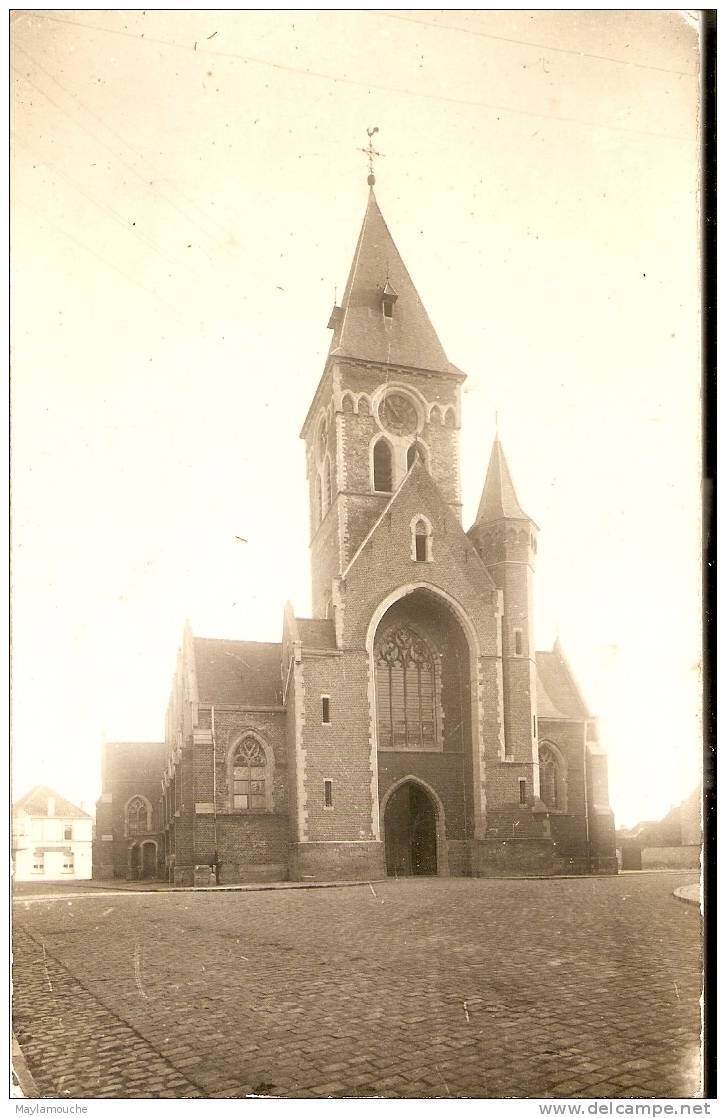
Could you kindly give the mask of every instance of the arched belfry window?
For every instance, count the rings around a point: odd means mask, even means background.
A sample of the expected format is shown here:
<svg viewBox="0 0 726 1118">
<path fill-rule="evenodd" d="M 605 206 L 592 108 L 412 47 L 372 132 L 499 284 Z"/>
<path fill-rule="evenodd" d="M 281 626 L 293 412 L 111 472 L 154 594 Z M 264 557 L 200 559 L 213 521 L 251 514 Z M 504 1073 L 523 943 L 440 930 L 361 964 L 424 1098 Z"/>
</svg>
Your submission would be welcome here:
<svg viewBox="0 0 726 1118">
<path fill-rule="evenodd" d="M 317 529 L 322 519 L 322 503 L 321 482 L 318 474 L 315 479 L 313 505 L 313 523 L 314 529 Z"/>
<path fill-rule="evenodd" d="M 567 789 L 566 768 L 564 759 L 559 751 L 551 743 L 543 742 L 539 748 L 540 799 L 551 811 L 567 811 Z"/>
<path fill-rule="evenodd" d="M 412 533 L 412 558 L 417 562 L 429 562 L 432 558 L 432 530 L 430 522 L 424 516 L 419 516 L 413 520 L 411 527 Z"/>
<path fill-rule="evenodd" d="M 331 472 L 331 467 L 330 458 L 326 455 L 323 468 L 323 506 L 324 512 L 327 512 L 331 505 L 332 501 Z"/>
<path fill-rule="evenodd" d="M 378 645 L 376 655 L 376 689 L 377 699 L 378 747 L 384 750 L 421 751 L 437 751 L 441 749 L 437 725 L 437 663 L 435 654 L 426 641 L 416 631 L 405 626 L 397 626 L 386 633 Z"/>
<path fill-rule="evenodd" d="M 147 833 L 151 828 L 151 809 L 148 800 L 140 794 L 131 798 L 126 807 L 126 830 L 128 837 Z"/>
<path fill-rule="evenodd" d="M 255 735 L 247 734 L 236 745 L 233 752 L 230 777 L 231 793 L 231 808 L 236 811 L 262 811 L 271 810 L 272 779 L 272 768 L 270 756 L 260 740 Z"/>
<path fill-rule="evenodd" d="M 408 447 L 406 460 L 407 464 L 407 469 L 410 470 L 417 459 L 420 459 L 425 466 L 427 466 L 427 457 L 425 448 L 420 442 L 416 441 Z"/>
<path fill-rule="evenodd" d="M 373 452 L 373 489 L 378 492 L 391 492 L 393 488 L 392 479 L 392 452 L 389 442 L 384 438 L 380 438 L 375 444 Z"/>
</svg>

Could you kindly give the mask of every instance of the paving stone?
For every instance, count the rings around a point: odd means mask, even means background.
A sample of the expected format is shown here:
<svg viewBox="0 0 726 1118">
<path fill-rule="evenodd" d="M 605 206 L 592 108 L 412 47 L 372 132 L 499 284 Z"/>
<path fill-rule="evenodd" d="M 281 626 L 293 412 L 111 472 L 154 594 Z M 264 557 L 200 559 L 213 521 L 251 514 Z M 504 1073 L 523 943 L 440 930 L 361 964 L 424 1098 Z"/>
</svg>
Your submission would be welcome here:
<svg viewBox="0 0 726 1118">
<path fill-rule="evenodd" d="M 15 906 L 15 1028 L 43 1097 L 244 1098 L 253 1093 L 284 1097 L 484 1098 L 691 1097 L 698 1094 L 702 931 L 698 911 L 677 903 L 671 894 L 681 875 L 646 875 L 623 882 L 615 878 L 548 881 L 407 880 L 376 885 L 376 903 L 365 889 L 203 894 L 117 894 L 113 926 L 98 918 L 111 901 L 88 893 L 69 907 L 59 901 Z"/>
</svg>

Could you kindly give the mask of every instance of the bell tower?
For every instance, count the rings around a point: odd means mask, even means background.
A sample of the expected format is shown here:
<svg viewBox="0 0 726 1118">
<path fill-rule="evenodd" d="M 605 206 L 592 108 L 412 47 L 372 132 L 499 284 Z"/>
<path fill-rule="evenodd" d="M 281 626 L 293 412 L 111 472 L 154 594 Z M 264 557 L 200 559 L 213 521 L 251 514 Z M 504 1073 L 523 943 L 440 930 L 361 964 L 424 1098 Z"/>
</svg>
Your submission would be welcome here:
<svg viewBox="0 0 726 1118">
<path fill-rule="evenodd" d="M 384 220 L 374 192 L 375 176 L 370 172 L 367 206 L 341 304 L 334 307 L 327 326 L 334 333 L 323 373 L 301 432 L 305 445 L 309 487 L 313 615 L 319 617 L 331 616 L 334 580 L 342 574 L 417 458 L 421 460 L 459 520 L 461 514 L 458 434 L 460 423 L 460 394 L 465 375 L 448 360 Z"/>
</svg>

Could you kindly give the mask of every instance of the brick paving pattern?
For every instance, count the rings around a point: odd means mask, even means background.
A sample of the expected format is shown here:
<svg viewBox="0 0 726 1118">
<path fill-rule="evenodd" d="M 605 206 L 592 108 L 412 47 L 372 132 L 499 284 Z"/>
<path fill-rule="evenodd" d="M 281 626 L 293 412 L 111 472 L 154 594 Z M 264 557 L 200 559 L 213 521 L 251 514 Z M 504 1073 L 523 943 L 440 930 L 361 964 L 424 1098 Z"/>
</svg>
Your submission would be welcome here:
<svg viewBox="0 0 726 1118">
<path fill-rule="evenodd" d="M 691 1097 L 700 1091 L 701 920 L 697 908 L 677 902 L 671 892 L 693 875 L 651 875 L 598 879 L 494 881 L 457 879 L 408 880 L 329 890 L 234 893 L 149 893 L 15 901 L 14 1019 L 16 1032 L 41 1096 L 50 1098 L 239 1097 L 254 1093 L 290 1097 L 484 1098 Z"/>
</svg>

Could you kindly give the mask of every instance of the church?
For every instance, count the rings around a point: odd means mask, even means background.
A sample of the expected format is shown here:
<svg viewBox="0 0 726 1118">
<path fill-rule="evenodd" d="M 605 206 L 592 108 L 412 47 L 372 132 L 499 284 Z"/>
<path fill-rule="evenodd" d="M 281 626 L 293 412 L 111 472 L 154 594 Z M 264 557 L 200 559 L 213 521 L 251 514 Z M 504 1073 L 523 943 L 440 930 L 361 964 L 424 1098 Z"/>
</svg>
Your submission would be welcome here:
<svg viewBox="0 0 726 1118">
<path fill-rule="evenodd" d="M 533 606 L 538 527 L 519 501 L 501 441 L 494 439 L 476 519 L 467 529 L 462 524 L 458 441 L 464 373 L 449 362 L 379 209 L 371 173 L 366 211 L 343 297 L 330 315 L 331 345 L 302 427 L 309 487 L 312 618 L 297 617 L 290 603 L 284 609 L 280 644 L 208 639 L 184 631 L 166 717 L 165 743 L 106 743 L 94 847 L 94 877 L 164 878 L 178 885 L 271 881 L 365 880 L 410 875 L 490 876 L 617 873 L 617 864 L 605 749 L 558 640 L 551 651 L 534 651 Z"/>
</svg>

